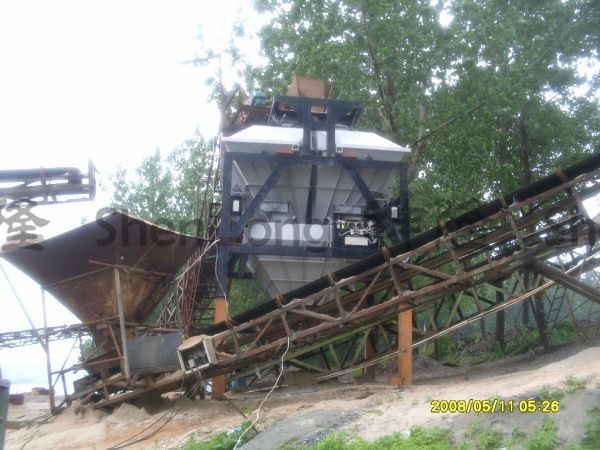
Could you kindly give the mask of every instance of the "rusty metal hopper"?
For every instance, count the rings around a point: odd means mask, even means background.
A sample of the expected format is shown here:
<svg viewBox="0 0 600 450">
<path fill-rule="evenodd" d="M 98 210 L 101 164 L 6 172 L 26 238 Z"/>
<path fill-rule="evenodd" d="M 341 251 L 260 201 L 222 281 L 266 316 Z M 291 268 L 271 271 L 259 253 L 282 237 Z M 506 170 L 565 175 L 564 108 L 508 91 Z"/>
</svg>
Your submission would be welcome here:
<svg viewBox="0 0 600 450">
<path fill-rule="evenodd" d="M 164 294 L 175 273 L 202 241 L 198 238 L 178 233 L 117 211 L 85 225 L 39 243 L 37 251 L 33 244 L 0 254 L 6 260 L 24 272 L 43 287 L 84 323 L 92 322 L 117 316 L 116 292 L 113 269 L 119 268 L 123 297 L 124 315 L 126 322 L 142 323 L 154 309 Z"/>
</svg>

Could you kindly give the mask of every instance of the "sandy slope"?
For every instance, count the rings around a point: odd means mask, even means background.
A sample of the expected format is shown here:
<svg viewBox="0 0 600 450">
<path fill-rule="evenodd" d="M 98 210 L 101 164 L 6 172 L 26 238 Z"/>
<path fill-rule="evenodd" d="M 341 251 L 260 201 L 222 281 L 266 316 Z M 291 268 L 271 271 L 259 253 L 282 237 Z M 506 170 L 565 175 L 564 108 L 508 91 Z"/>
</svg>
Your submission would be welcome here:
<svg viewBox="0 0 600 450">
<path fill-rule="evenodd" d="M 430 360 L 418 360 L 414 386 L 401 389 L 388 386 L 383 378 L 376 383 L 356 384 L 333 383 L 321 385 L 306 383 L 296 384 L 291 376 L 287 383 L 288 387 L 275 391 L 261 411 L 259 426 L 264 432 L 248 448 L 273 448 L 290 441 L 308 442 L 333 430 L 345 430 L 372 439 L 385 434 L 406 430 L 415 425 L 434 426 L 450 426 L 457 437 L 461 437 L 469 423 L 475 420 L 493 424 L 510 432 L 515 427 L 525 430 L 539 426 L 543 414 L 497 414 L 493 415 L 457 414 L 431 414 L 431 399 L 508 398 L 518 400 L 534 397 L 543 386 L 563 387 L 567 375 L 588 380 L 587 389 L 566 396 L 561 402 L 561 410 L 555 418 L 560 425 L 560 436 L 566 443 L 581 436 L 588 409 L 595 404 L 600 404 L 600 344 L 596 343 L 577 344 L 547 355 L 521 357 L 469 367 L 449 368 Z M 108 448 L 138 433 L 140 437 L 156 431 L 151 437 L 128 448 L 172 448 L 182 444 L 194 433 L 199 440 L 239 425 L 242 419 L 234 406 L 224 401 L 182 399 L 177 402 L 148 403 L 144 408 L 126 404 L 119 407 L 111 415 L 89 408 L 82 411 L 70 408 L 47 423 L 8 431 L 6 445 L 7 449 L 88 448 Z M 28 397 L 24 406 L 11 406 L 8 418 L 21 423 L 36 416 L 47 406 L 42 397 Z M 264 396 L 264 392 L 229 395 L 242 411 L 254 411 Z M 165 419 L 155 422 L 162 417 L 168 417 L 174 412 L 178 413 L 158 431 Z"/>
</svg>

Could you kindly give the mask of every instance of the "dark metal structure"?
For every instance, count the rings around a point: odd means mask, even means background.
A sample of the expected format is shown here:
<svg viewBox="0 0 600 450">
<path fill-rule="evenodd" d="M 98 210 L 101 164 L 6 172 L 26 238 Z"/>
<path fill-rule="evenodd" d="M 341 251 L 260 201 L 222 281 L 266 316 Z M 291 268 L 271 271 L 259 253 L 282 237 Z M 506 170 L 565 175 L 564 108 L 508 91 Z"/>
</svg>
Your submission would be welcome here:
<svg viewBox="0 0 600 450">
<path fill-rule="evenodd" d="M 274 244 L 256 245 L 242 242 L 242 235 L 245 228 L 258 211 L 259 207 L 286 171 L 296 166 L 311 166 L 311 173 L 306 216 L 308 224 L 314 219 L 312 210 L 317 190 L 317 168 L 321 166 L 338 166 L 347 171 L 365 200 L 372 216 L 383 228 L 389 241 L 394 244 L 409 237 L 409 211 L 407 163 L 383 161 L 371 159 L 356 159 L 340 157 L 336 151 L 336 129 L 352 129 L 362 114 L 363 106 L 356 102 L 285 96 L 277 96 L 273 101 L 267 121 L 268 126 L 280 126 L 293 124 L 302 128 L 303 132 L 302 144 L 296 153 L 271 153 L 253 154 L 237 152 L 222 152 L 222 201 L 217 264 L 220 295 L 224 295 L 230 278 L 248 276 L 245 262 L 248 255 L 280 255 L 298 257 L 348 258 L 359 259 L 374 254 L 378 249 L 338 246 L 334 245 L 320 248 L 311 248 L 304 246 L 290 246 Z M 232 196 L 233 165 L 245 161 L 262 161 L 271 163 L 274 168 L 264 184 L 250 202 L 234 213 L 234 201 L 240 200 Z M 373 168 L 397 172 L 397 195 L 385 208 L 376 200 L 358 171 L 363 168 Z M 315 131 L 324 131 L 326 135 L 326 152 L 316 155 L 313 142 Z M 398 207 L 399 215 L 392 220 L 389 211 L 390 206 Z"/>
<path fill-rule="evenodd" d="M 600 154 L 482 206 L 411 239 L 380 251 L 365 259 L 231 319 L 203 330 L 216 350 L 217 359 L 198 371 L 206 378 L 228 373 L 232 379 L 249 376 L 276 366 L 287 340 L 291 345 L 285 357 L 290 363 L 321 373 L 317 379 L 326 379 L 380 362 L 397 354 L 394 344 L 397 315 L 403 311 L 414 310 L 421 321 L 413 323 L 414 346 L 418 346 L 480 319 L 546 292 L 558 284 L 595 303 L 600 303 L 599 276 L 595 269 L 600 268 L 599 226 L 587 216 L 582 200 L 600 195 Z M 364 350 L 367 340 L 375 347 L 375 355 L 366 358 Z M 487 297 L 489 289 L 500 294 L 501 301 Z M 380 338 L 372 341 L 375 332 Z"/>
<path fill-rule="evenodd" d="M 600 267 L 599 226 L 587 216 L 582 201 L 600 194 L 600 154 L 474 209 L 417 236 L 381 250 L 362 260 L 223 322 L 203 328 L 206 338 L 196 337 L 197 341 L 210 340 L 216 359 L 198 370 L 178 371 L 142 385 L 131 385 L 129 391 L 112 396 L 98 403 L 98 407 L 112 406 L 141 396 L 150 391 L 164 392 L 194 383 L 201 377 L 207 379 L 223 374 L 232 379 L 262 375 L 279 365 L 289 339 L 289 348 L 284 358 L 286 363 L 315 372 L 317 381 L 330 379 L 361 368 L 365 368 L 397 356 L 396 320 L 400 311 L 414 310 L 413 347 L 417 347 L 515 305 L 525 304 L 532 298 L 541 298 L 552 306 L 555 301 L 568 301 L 571 312 L 583 304 L 590 305 L 590 318 L 597 315 L 600 296 Z M 575 321 L 576 327 L 584 333 L 585 324 Z M 574 300 L 574 294 L 579 296 L 578 306 Z M 365 352 L 367 345 L 374 351 Z"/>
<path fill-rule="evenodd" d="M 150 325 L 147 321 L 173 283 L 178 271 L 196 250 L 204 244 L 204 240 L 172 231 L 119 211 L 114 211 L 94 221 L 49 239 L 4 252 L 0 256 L 27 274 L 42 287 L 42 305 L 45 309 L 45 292 L 49 292 L 83 323 L 60 327 L 48 327 L 0 334 L 0 347 L 15 347 L 39 342 L 49 355 L 49 342 L 61 339 L 74 339 L 72 351 L 85 335 L 93 338 L 93 350 L 82 357 L 82 362 L 72 367 L 63 367 L 53 372 L 48 356 L 49 385 L 53 388 L 65 372 L 86 369 L 92 374 L 79 384 L 74 397 L 88 398 L 99 393 L 107 398 L 113 392 L 135 386 L 135 374 L 142 372 L 148 375 L 148 382 L 158 372 L 171 371 L 177 367 L 176 347 L 181 343 L 181 311 L 175 311 L 170 323 L 163 322 L 159 325 Z M 170 354 L 155 352 L 156 347 L 170 347 Z M 73 396 L 67 396 L 65 386 L 65 401 L 70 402 Z M 55 408 L 51 389 L 51 410 Z"/>
<path fill-rule="evenodd" d="M 89 161 L 87 174 L 74 167 L 66 167 L 0 170 L 0 199 L 17 200 L 26 199 L 41 204 L 51 204 L 90 200 L 94 199 L 96 191 L 95 169 L 91 161 Z"/>
</svg>

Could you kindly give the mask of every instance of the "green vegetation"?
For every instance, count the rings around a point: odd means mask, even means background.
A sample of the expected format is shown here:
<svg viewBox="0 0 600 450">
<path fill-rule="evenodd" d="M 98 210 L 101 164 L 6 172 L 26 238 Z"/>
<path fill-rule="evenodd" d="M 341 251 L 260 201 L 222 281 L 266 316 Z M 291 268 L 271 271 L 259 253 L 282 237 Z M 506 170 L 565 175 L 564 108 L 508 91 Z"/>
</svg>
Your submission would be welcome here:
<svg viewBox="0 0 600 450">
<path fill-rule="evenodd" d="M 553 389 L 548 386 L 544 386 L 538 395 L 539 400 L 545 400 L 549 401 L 560 400 L 565 397 L 565 392 L 560 389 Z"/>
<path fill-rule="evenodd" d="M 513 333 L 504 345 L 500 345 L 491 334 L 484 337 L 476 336 L 467 338 L 462 336 L 452 335 L 443 336 L 439 339 L 440 359 L 443 363 L 457 365 L 477 364 L 485 361 L 502 359 L 506 357 L 530 352 L 539 342 L 539 332 L 537 328 L 522 327 L 519 333 Z M 578 336 L 576 329 L 572 323 L 567 321 L 561 321 L 548 330 L 549 342 L 551 346 L 558 346 L 577 341 Z M 433 356 L 433 347 L 428 347 L 425 356 Z"/>
<path fill-rule="evenodd" d="M 557 448 L 559 443 L 557 434 L 558 427 L 555 421 L 549 417 L 545 417 L 540 428 L 533 431 L 530 435 L 519 429 L 514 429 L 510 436 L 506 436 L 503 432 L 492 425 L 483 425 L 481 419 L 476 419 L 471 423 L 465 436 L 465 441 L 458 446 L 462 449 L 467 449 L 490 450 L 502 448 L 523 448 L 529 450 L 549 450 Z"/>
<path fill-rule="evenodd" d="M 590 449 L 596 449 L 600 448 L 600 406 L 596 406 L 589 411 L 590 420 L 586 423 L 585 432 L 585 436 L 582 441 L 583 448 Z"/>
<path fill-rule="evenodd" d="M 83 340 L 81 344 L 80 353 L 80 355 L 77 362 L 81 363 L 92 354 L 92 353 L 96 347 L 93 340 L 89 339 L 87 340 Z"/>
<path fill-rule="evenodd" d="M 556 448 L 559 443 L 557 434 L 558 430 L 558 427 L 555 421 L 549 417 L 544 417 L 541 428 L 533 432 L 530 438 L 525 443 L 524 447 L 528 450 L 548 450 Z"/>
<path fill-rule="evenodd" d="M 466 441 L 462 444 L 461 448 L 475 448 L 484 450 L 500 448 L 504 440 L 504 433 L 493 426 L 483 426 L 480 419 L 475 419 L 469 426 L 465 436 Z"/>
<path fill-rule="evenodd" d="M 587 385 L 587 381 L 582 379 L 577 378 L 573 376 L 569 376 L 565 379 L 566 391 L 569 393 L 573 393 L 579 390 L 581 390 L 585 389 Z"/>
<path fill-rule="evenodd" d="M 416 427 L 411 429 L 409 433 L 404 434 L 398 433 L 380 438 L 372 442 L 368 442 L 361 438 L 348 439 L 343 433 L 333 433 L 329 435 L 322 441 L 312 446 L 304 447 L 285 447 L 289 449 L 296 448 L 315 450 L 340 450 L 344 449 L 353 450 L 382 450 L 386 449 L 405 450 L 417 450 L 426 449 L 439 450 L 454 449 L 449 430 L 438 428 L 427 429 Z"/>
<path fill-rule="evenodd" d="M 204 197 L 204 188 L 207 184 L 213 145 L 212 141 L 208 141 L 201 137 L 196 137 L 187 141 L 164 157 L 157 149 L 154 154 L 145 158 L 132 174 L 120 167 L 112 177 L 113 191 L 112 207 L 126 210 L 132 214 L 171 229 L 188 234 L 196 234 L 196 224 L 195 219 L 200 217 L 198 208 Z"/>
<path fill-rule="evenodd" d="M 229 311 L 232 316 L 234 316 L 247 310 L 271 298 L 256 279 L 233 279 L 231 285 L 231 289 L 229 295 Z"/>
<path fill-rule="evenodd" d="M 231 432 L 222 432 L 205 442 L 201 442 L 197 441 L 195 436 L 191 436 L 188 442 L 183 446 L 181 450 L 229 450 L 233 449 L 238 440 L 244 431 L 251 425 L 249 421 L 244 421 L 240 426 L 235 428 L 235 431 Z M 257 434 L 251 429 L 245 433 L 240 444 L 241 445 L 248 441 Z"/>
<path fill-rule="evenodd" d="M 382 437 L 372 442 L 368 442 L 360 437 L 349 437 L 342 433 L 332 433 L 320 442 L 311 446 L 304 447 L 289 445 L 283 448 L 290 450 L 295 448 L 309 450 L 347 450 L 422 449 L 467 449 L 488 450 L 506 448 L 523 448 L 529 450 L 550 450 L 558 447 L 557 426 L 553 419 L 546 417 L 540 428 L 534 431 L 529 438 L 522 430 L 514 429 L 510 437 L 506 436 L 502 431 L 492 426 L 485 426 L 480 419 L 474 420 L 469 427 L 462 442 L 453 442 L 451 430 L 442 428 L 429 428 L 415 427 L 406 433 L 395 433 L 391 435 Z"/>
</svg>

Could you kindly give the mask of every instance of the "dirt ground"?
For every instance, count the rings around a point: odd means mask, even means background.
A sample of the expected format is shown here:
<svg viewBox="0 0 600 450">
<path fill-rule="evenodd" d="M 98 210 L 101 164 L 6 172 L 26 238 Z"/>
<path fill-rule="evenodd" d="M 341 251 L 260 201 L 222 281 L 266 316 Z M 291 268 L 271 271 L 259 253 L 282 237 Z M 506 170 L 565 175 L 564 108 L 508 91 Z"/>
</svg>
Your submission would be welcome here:
<svg viewBox="0 0 600 450">
<path fill-rule="evenodd" d="M 378 381 L 359 384 L 349 378 L 316 385 L 306 376 L 289 376 L 285 383 L 287 387 L 275 390 L 261 408 L 258 428 L 262 432 L 244 447 L 250 449 L 277 448 L 287 443 L 311 444 L 318 441 L 331 431 L 342 431 L 372 440 L 380 436 L 409 430 L 413 426 L 449 426 L 457 440 L 461 439 L 472 422 L 477 420 L 481 425 L 492 424 L 509 433 L 516 428 L 526 432 L 541 425 L 544 414 L 503 413 L 489 414 L 436 414 L 431 412 L 431 400 L 488 399 L 500 398 L 518 400 L 534 398 L 544 389 L 565 389 L 565 378 L 573 376 L 586 381 L 586 388 L 565 395 L 560 401 L 560 413 L 552 414 L 559 426 L 559 437 L 564 444 L 581 438 L 589 409 L 600 404 L 600 340 L 575 344 L 545 355 L 527 355 L 466 367 L 446 367 L 433 360 L 418 358 L 415 363 L 415 385 L 398 389 L 388 385 L 385 376 L 378 377 Z M 149 402 L 144 406 L 123 404 L 110 414 L 90 408 L 72 407 L 44 423 L 28 422 L 47 412 L 47 398 L 28 395 L 23 406 L 10 406 L 6 449 L 39 449 L 110 448 L 129 438 L 148 438 L 127 448 L 167 449 L 180 447 L 193 435 L 200 441 L 240 425 L 242 418 L 237 408 L 255 417 L 256 409 L 267 392 L 250 393 L 229 393 L 232 402 L 212 400 L 167 400 Z"/>
</svg>

